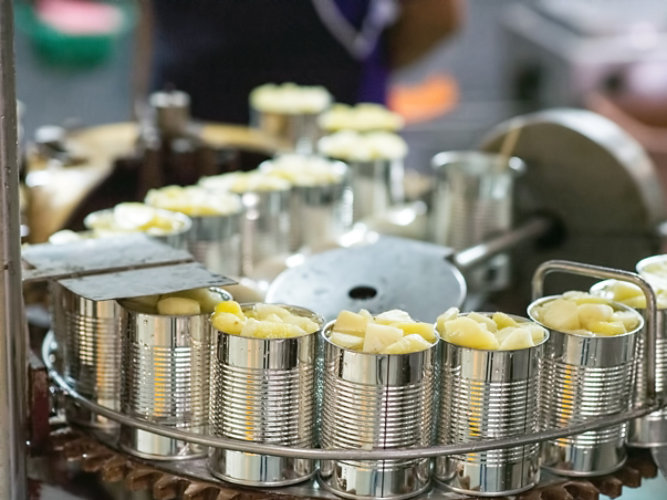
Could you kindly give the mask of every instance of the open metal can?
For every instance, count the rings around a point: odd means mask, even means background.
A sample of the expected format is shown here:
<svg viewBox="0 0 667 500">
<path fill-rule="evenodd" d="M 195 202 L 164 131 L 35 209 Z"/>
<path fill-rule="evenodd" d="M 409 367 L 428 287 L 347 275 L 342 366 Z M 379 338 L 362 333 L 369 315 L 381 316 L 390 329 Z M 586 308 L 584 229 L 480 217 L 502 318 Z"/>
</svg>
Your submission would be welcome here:
<svg viewBox="0 0 667 500">
<path fill-rule="evenodd" d="M 213 377 L 211 419 L 211 433 L 216 436 L 268 444 L 301 447 L 313 447 L 315 443 L 315 373 L 318 332 L 292 338 L 256 338 L 217 332 L 213 358 Z M 208 468 L 213 475 L 229 482 L 249 486 L 282 486 L 301 482 L 311 477 L 315 471 L 315 462 L 309 459 L 278 457 L 221 449 L 212 449 Z M 282 306 L 294 314 L 307 317 L 322 326 L 322 318 L 307 309 L 291 306 Z M 254 304 L 243 304 L 244 311 Z"/>
<path fill-rule="evenodd" d="M 357 449 L 422 447 L 432 445 L 437 342 L 427 350 L 406 354 L 369 354 L 349 350 L 332 343 L 329 338 L 334 323 L 329 323 L 323 331 L 324 355 L 320 442 L 322 448 L 336 448 Z M 430 458 L 371 461 L 349 460 L 325 460 L 320 463 L 319 479 L 323 487 L 345 498 L 403 499 L 418 495 L 429 487 L 431 476 Z"/>
<path fill-rule="evenodd" d="M 628 333 L 610 336 L 586 336 L 550 329 L 550 338 L 546 345 L 543 369 L 541 417 L 543 428 L 560 428 L 584 422 L 588 420 L 617 414 L 629 410 L 632 405 L 632 389 L 637 339 L 644 326 L 643 318 L 638 315 L 639 325 Z M 543 467 L 559 474 L 569 476 L 591 476 L 608 474 L 621 467 L 626 459 L 627 424 L 624 423 L 572 436 L 565 437 L 543 443 L 542 451 Z M 535 315 L 535 309 L 559 296 L 549 296 L 533 301 L 528 308 L 529 317 L 540 324 Z M 629 307 L 612 302 L 614 309 L 632 311 Z"/>
<path fill-rule="evenodd" d="M 50 291 L 52 306 L 54 336 L 57 342 L 58 366 L 68 384 L 80 394 L 95 403 L 113 410 L 120 410 L 120 375 L 119 371 L 121 354 L 120 327 L 120 307 L 115 300 L 96 301 L 85 298 L 71 291 L 58 282 L 51 282 Z M 74 402 L 68 400 L 65 409 L 67 419 L 71 422 L 81 425 L 104 429 L 118 427 L 115 422 L 77 406 Z"/>
<path fill-rule="evenodd" d="M 237 212 L 223 215 L 197 216 L 190 216 L 192 227 L 187 237 L 187 247 L 191 254 L 209 270 L 227 276 L 238 277 L 241 273 L 241 225 L 243 215 L 241 209 Z"/>
<path fill-rule="evenodd" d="M 441 351 L 441 389 L 439 415 L 437 425 L 438 443 L 444 445 L 515 436 L 539 431 L 539 414 L 541 365 L 545 344 L 549 336 L 547 330 L 539 345 L 517 350 L 484 350 L 464 347 L 443 340 Z M 435 461 L 435 475 L 437 480 L 453 491 L 478 496 L 500 496 L 511 495 L 527 490 L 539 482 L 540 464 L 539 444 L 530 444 L 503 449 L 439 457 Z M 526 318 L 514 317 L 518 323 L 527 322 Z"/>
<path fill-rule="evenodd" d="M 202 434 L 208 434 L 211 342 L 212 331 L 208 313 L 192 315 L 162 315 L 145 313 L 122 307 L 122 346 L 121 411 L 127 415 L 144 419 L 154 423 Z M 128 453 L 147 459 L 176 460 L 205 456 L 208 450 L 202 446 L 163 436 L 132 427 L 121 425 L 119 444 Z M 222 300 L 232 299 L 229 294 L 220 290 Z"/>
</svg>

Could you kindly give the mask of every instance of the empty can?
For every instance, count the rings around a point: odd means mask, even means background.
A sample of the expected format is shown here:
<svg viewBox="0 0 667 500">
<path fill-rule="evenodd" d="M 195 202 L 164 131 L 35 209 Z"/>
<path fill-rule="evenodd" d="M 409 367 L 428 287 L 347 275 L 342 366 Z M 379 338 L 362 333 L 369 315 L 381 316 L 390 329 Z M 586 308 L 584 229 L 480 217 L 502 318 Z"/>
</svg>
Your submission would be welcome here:
<svg viewBox="0 0 667 500">
<path fill-rule="evenodd" d="M 543 340 L 537 346 L 514 350 L 484 350 L 465 347 L 445 341 L 441 343 L 441 392 L 437 431 L 439 444 L 451 444 L 515 436 L 539 431 L 539 415 L 541 362 L 548 335 L 546 331 Z M 539 444 L 530 444 L 503 449 L 439 457 L 435 460 L 435 477 L 451 490 L 475 496 L 495 496 L 512 495 L 530 488 L 539 482 Z M 514 316 L 515 320 L 520 323 L 528 320 Z"/>
<path fill-rule="evenodd" d="M 630 421 L 628 433 L 628 444 L 632 446 L 643 447 L 667 446 L 667 407 L 646 416 Z M 655 375 L 656 385 L 656 390 L 659 394 L 667 388 L 667 309 L 661 307 L 658 300 L 658 309 L 656 317 L 656 371 Z M 645 343 L 646 332 L 642 331 L 636 338 L 637 350 L 636 354 L 637 364 L 633 395 L 633 402 L 636 407 L 645 403 L 646 387 Z M 606 280 L 596 283 L 591 289 L 591 293 L 612 299 L 609 288 L 615 280 Z M 638 312 L 644 316 L 645 308 L 637 308 Z"/>
<path fill-rule="evenodd" d="M 122 344 L 121 411 L 127 415 L 144 419 L 157 424 L 203 434 L 208 433 L 211 341 L 212 330 L 207 313 L 194 315 L 162 315 L 145 313 L 123 307 L 121 316 Z M 207 455 L 205 447 L 162 436 L 133 427 L 121 426 L 119 445 L 127 452 L 143 458 L 177 460 Z M 219 291 L 222 300 L 228 300 L 232 297 L 223 291 Z"/>
<path fill-rule="evenodd" d="M 317 332 L 299 337 L 266 339 L 234 335 L 217 331 L 213 357 L 213 377 L 211 419 L 211 433 L 216 436 L 269 444 L 299 447 L 313 447 L 315 443 L 315 375 Z M 315 470 L 314 460 L 271 456 L 214 448 L 210 454 L 209 469 L 213 475 L 229 482 L 250 486 L 280 486 L 300 482 L 312 476 Z M 311 311 L 293 306 L 283 306 L 295 314 L 307 317 L 321 325 L 323 320 Z M 244 309 L 251 308 L 253 304 L 245 304 Z"/>
<path fill-rule="evenodd" d="M 191 254 L 209 270 L 224 276 L 238 277 L 241 273 L 241 238 L 242 210 L 237 212 L 225 215 L 197 216 L 190 216 L 192 223 L 192 228 L 188 236 L 187 247 Z"/>
<path fill-rule="evenodd" d="M 58 366 L 68 384 L 80 394 L 96 404 L 115 410 L 120 410 L 120 308 L 115 300 L 95 301 L 83 297 L 71 291 L 57 282 L 51 282 L 50 287 L 52 306 L 54 336 L 57 342 Z M 80 407 L 68 400 L 65 407 L 67 420 L 76 424 L 100 428 L 112 428 L 117 426 L 114 422 Z"/>
<path fill-rule="evenodd" d="M 323 331 L 324 355 L 320 442 L 322 448 L 368 449 L 375 448 L 398 448 L 428 446 L 432 443 L 435 375 L 437 342 L 427 350 L 406 354 L 368 354 L 346 349 L 330 342 L 329 337 L 334 323 L 330 323 Z M 327 489 L 344 498 L 400 499 L 415 496 L 429 487 L 431 475 L 430 459 L 370 461 L 348 460 L 321 460 L 319 475 L 320 483 Z"/>
<path fill-rule="evenodd" d="M 638 314 L 639 326 L 628 333 L 610 336 L 586 336 L 549 329 L 550 338 L 545 347 L 542 382 L 542 403 L 541 411 L 542 429 L 560 428 L 605 416 L 613 415 L 629 410 L 632 404 L 632 388 L 635 360 L 636 340 L 644 325 L 643 320 Z M 590 476 L 607 474 L 621 467 L 626 459 L 627 423 L 565 437 L 542 443 L 543 467 L 562 475 L 573 476 Z M 528 306 L 528 317 L 538 322 L 534 313 L 537 307 L 558 297 L 553 296 L 540 298 Z M 619 303 L 611 303 L 616 310 L 633 310 Z"/>
</svg>

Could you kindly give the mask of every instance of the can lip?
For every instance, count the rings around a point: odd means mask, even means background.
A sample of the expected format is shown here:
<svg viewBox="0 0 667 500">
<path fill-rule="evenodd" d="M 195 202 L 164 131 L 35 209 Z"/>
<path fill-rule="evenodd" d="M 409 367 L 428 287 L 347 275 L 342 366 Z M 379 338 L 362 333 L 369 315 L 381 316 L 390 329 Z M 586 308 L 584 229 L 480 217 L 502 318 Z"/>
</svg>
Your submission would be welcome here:
<svg viewBox="0 0 667 500">
<path fill-rule="evenodd" d="M 323 339 L 327 344 L 331 345 L 340 350 L 353 354 L 371 358 L 386 357 L 396 357 L 414 355 L 430 351 L 436 348 L 441 339 L 436 334 L 437 340 L 433 342 L 429 348 L 408 353 L 395 354 L 365 353 L 367 352 L 358 351 L 341 346 L 332 342 L 329 337 L 335 323 L 335 320 L 330 321 L 321 329 L 320 334 Z"/>
<path fill-rule="evenodd" d="M 528 351 L 536 347 L 539 347 L 543 345 L 549 340 L 551 333 L 549 328 L 531 318 L 517 315 L 504 313 L 505 314 L 520 323 L 531 323 L 535 324 L 543 329 L 545 334 L 540 342 L 534 346 L 518 349 L 482 349 L 464 346 L 444 340 L 436 325 L 435 330 L 439 339 L 445 344 L 454 346 L 460 349 L 489 353 L 515 353 Z M 485 312 L 473 311 L 478 314 L 485 315 L 490 315 L 494 313 Z M 460 313 L 460 316 L 467 316 L 470 312 Z"/>
<path fill-rule="evenodd" d="M 304 313 L 299 316 L 307 317 L 318 323 L 319 327 L 316 331 L 293 337 L 285 337 L 263 338 L 259 337 L 243 336 L 239 334 L 232 334 L 215 328 L 210 321 L 212 327 L 217 333 L 228 336 L 241 338 L 253 341 L 268 341 L 270 342 L 296 340 L 318 334 L 323 331 L 325 323 L 323 317 L 317 313 L 304 307 L 281 303 L 247 302 L 238 304 L 241 306 L 242 312 L 253 307 L 257 304 L 264 304 L 282 307 L 294 312 Z M 213 315 L 210 313 L 209 317 Z"/>
<path fill-rule="evenodd" d="M 639 321 L 638 326 L 634 329 L 628 332 L 622 334 L 612 335 L 583 335 L 576 333 L 567 332 L 551 328 L 536 319 L 533 313 L 534 309 L 538 306 L 555 299 L 562 298 L 562 294 L 556 295 L 545 296 L 533 301 L 528 305 L 527 312 L 529 318 L 533 321 L 551 332 L 557 332 L 566 335 L 583 339 L 608 339 L 621 338 L 632 335 L 644 329 L 645 323 L 643 316 L 635 309 L 622 303 L 606 299 L 607 303 L 616 309 L 632 312 L 637 314 Z"/>
</svg>

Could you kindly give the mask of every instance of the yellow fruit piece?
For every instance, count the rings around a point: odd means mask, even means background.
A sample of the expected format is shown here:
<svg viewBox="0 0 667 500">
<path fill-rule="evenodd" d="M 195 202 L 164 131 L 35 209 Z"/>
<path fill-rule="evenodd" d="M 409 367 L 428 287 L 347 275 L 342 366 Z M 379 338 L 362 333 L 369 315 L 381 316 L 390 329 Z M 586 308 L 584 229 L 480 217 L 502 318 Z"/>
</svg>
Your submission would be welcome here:
<svg viewBox="0 0 667 500">
<path fill-rule="evenodd" d="M 599 335 L 610 335 L 608 336 L 618 335 L 626 333 L 626 330 L 622 322 L 618 321 L 599 321 L 591 324 L 589 330 L 593 333 Z"/>
<path fill-rule="evenodd" d="M 366 328 L 369 318 L 364 315 L 354 313 L 349 311 L 343 310 L 339 314 L 334 324 L 333 330 L 338 332 L 359 335 L 363 335 L 366 330 Z"/>
<path fill-rule="evenodd" d="M 591 303 L 606 303 L 608 302 L 605 298 L 593 295 L 589 293 L 580 291 L 569 291 L 562 294 L 562 299 L 573 301 L 578 304 Z"/>
<path fill-rule="evenodd" d="M 242 336 L 270 339 L 299 337 L 306 334 L 306 332 L 294 324 L 272 322 L 266 321 L 259 321 L 253 318 L 248 318 L 241 331 Z"/>
<path fill-rule="evenodd" d="M 163 295 L 161 298 L 176 297 L 188 298 L 197 301 L 200 305 L 202 313 L 210 313 L 214 312 L 216 305 L 224 300 L 221 295 L 207 288 L 199 288 L 180 291 Z"/>
<path fill-rule="evenodd" d="M 514 327 L 513 331 L 508 335 L 505 338 L 498 348 L 501 350 L 515 350 L 528 348 L 534 346 L 532 333 L 529 328 L 521 327 Z"/>
<path fill-rule="evenodd" d="M 491 318 L 496 325 L 499 331 L 507 327 L 515 327 L 519 325 L 513 318 L 506 314 L 501 312 L 495 312 Z"/>
<path fill-rule="evenodd" d="M 425 350 L 433 346 L 419 334 L 410 334 L 389 345 L 382 350 L 380 354 L 406 354 Z"/>
<path fill-rule="evenodd" d="M 485 315 L 475 312 L 471 312 L 466 316 L 470 319 L 482 324 L 485 324 L 488 330 L 495 333 L 498 329 L 496 323 L 492 319 Z"/>
<path fill-rule="evenodd" d="M 533 323 L 531 323 L 526 325 L 522 325 L 522 328 L 528 329 L 531 333 L 533 344 L 537 345 L 543 341 L 545 337 L 546 333 L 545 328 Z"/>
<path fill-rule="evenodd" d="M 160 299 L 157 303 L 157 312 L 161 315 L 196 315 L 201 313 L 201 308 L 199 303 L 195 300 L 179 297 L 166 297 L 168 298 Z"/>
<path fill-rule="evenodd" d="M 225 301 L 218 303 L 215 307 L 215 314 L 224 313 L 229 313 L 238 316 L 244 316 L 242 309 L 239 303 L 235 301 L 231 300 L 232 301 Z"/>
<path fill-rule="evenodd" d="M 238 315 L 228 312 L 221 311 L 214 314 L 211 321 L 212 325 L 219 331 L 230 334 L 239 335 L 246 321 L 245 317 L 239 317 Z"/>
<path fill-rule="evenodd" d="M 369 323 L 367 326 L 363 344 L 363 352 L 368 353 L 378 353 L 390 345 L 403 338 L 403 332 L 398 328 L 390 326 L 373 323 Z"/>
<path fill-rule="evenodd" d="M 609 304 L 597 303 L 599 304 L 591 303 L 584 303 L 577 306 L 579 321 L 580 325 L 585 329 L 591 329 L 591 325 L 598 322 L 605 322 L 610 320 L 614 312 L 613 308 Z"/>
<path fill-rule="evenodd" d="M 643 293 L 639 287 L 631 283 L 622 281 L 614 281 L 609 285 L 608 290 L 613 293 L 613 300 L 623 302 L 628 299 L 636 297 L 643 297 Z"/>
<path fill-rule="evenodd" d="M 581 327 L 579 320 L 577 303 L 573 301 L 562 299 L 556 299 L 543 304 L 540 309 L 538 317 L 543 324 L 553 329 L 565 332 L 580 329 Z"/>
<path fill-rule="evenodd" d="M 279 317 L 284 320 L 292 315 L 288 310 L 283 307 L 273 304 L 259 303 L 254 305 L 252 311 L 248 312 L 248 316 L 253 317 L 259 320 L 263 320 L 264 319 L 271 315 L 275 315 Z"/>
<path fill-rule="evenodd" d="M 374 320 L 378 323 L 388 325 L 399 322 L 403 323 L 412 322 L 413 320 L 407 312 L 397 309 L 387 311 L 375 316 Z"/>
<path fill-rule="evenodd" d="M 432 344 L 437 340 L 437 337 L 433 325 L 421 322 L 400 322 L 390 325 L 402 330 L 404 335 L 416 334 L 420 335 L 423 339 Z"/>
<path fill-rule="evenodd" d="M 459 314 L 459 309 L 455 307 L 451 307 L 443 313 L 437 317 L 436 323 L 436 327 L 438 331 L 442 334 L 445 330 L 444 323 L 457 318 Z"/>
<path fill-rule="evenodd" d="M 622 322 L 627 332 L 628 331 L 632 331 L 638 326 L 640 321 L 636 313 L 632 311 L 615 311 L 612 316 L 612 321 L 617 322 Z"/>
<path fill-rule="evenodd" d="M 349 349 L 358 350 L 362 348 L 364 339 L 362 337 L 358 336 L 334 331 L 329 338 L 331 342 L 341 347 Z"/>
<path fill-rule="evenodd" d="M 443 339 L 449 342 L 465 347 L 480 349 L 493 350 L 498 349 L 498 341 L 494 334 L 486 329 L 485 325 L 477 322 L 467 317 L 464 316 L 444 322 L 444 332 Z"/>
<path fill-rule="evenodd" d="M 289 318 L 283 320 L 284 321 L 295 325 L 307 333 L 312 333 L 317 331 L 320 329 L 321 325 L 309 318 L 304 316 L 300 316 L 295 314 L 291 314 Z"/>
</svg>

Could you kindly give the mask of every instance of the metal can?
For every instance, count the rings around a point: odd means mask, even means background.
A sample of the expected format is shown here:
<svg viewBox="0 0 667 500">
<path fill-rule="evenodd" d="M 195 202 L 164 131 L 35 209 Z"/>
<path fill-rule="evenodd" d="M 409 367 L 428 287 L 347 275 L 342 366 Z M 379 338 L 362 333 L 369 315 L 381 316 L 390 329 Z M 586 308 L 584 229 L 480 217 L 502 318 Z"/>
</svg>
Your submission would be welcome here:
<svg viewBox="0 0 667 500">
<path fill-rule="evenodd" d="M 646 416 L 630 421 L 628 432 L 628 445 L 639 447 L 651 447 L 667 445 L 667 407 Z M 667 309 L 660 309 L 656 312 L 656 371 L 655 375 L 656 389 L 659 393 L 667 389 Z M 636 356 L 637 362 L 633 396 L 633 405 L 639 406 L 645 403 L 647 369 L 645 363 L 645 340 L 646 332 L 642 331 L 636 338 L 637 348 Z M 591 289 L 592 294 L 608 297 L 608 288 L 615 280 L 607 280 L 596 283 Z M 640 314 L 644 315 L 645 309 L 637 309 Z"/>
<path fill-rule="evenodd" d="M 266 339 L 240 336 L 218 331 L 213 357 L 213 377 L 211 419 L 211 433 L 216 436 L 269 444 L 300 447 L 312 447 L 315 443 L 315 376 L 317 332 L 299 337 Z M 249 486 L 283 486 L 303 481 L 311 477 L 315 470 L 314 460 L 271 456 L 215 448 L 210 454 L 209 469 L 213 475 L 229 482 Z M 292 306 L 283 306 L 295 314 L 308 317 L 321 325 L 323 320 L 312 311 Z M 246 310 L 254 304 L 243 304 Z"/>
<path fill-rule="evenodd" d="M 209 314 L 185 315 L 162 315 L 140 312 L 123 307 L 121 316 L 122 344 L 121 411 L 127 415 L 144 419 L 154 423 L 202 434 L 208 434 L 211 342 L 212 330 L 209 321 Z M 143 458 L 177 460 L 205 456 L 207 452 L 206 447 L 162 436 L 136 428 L 121 425 L 119 444 L 126 452 Z M 223 291 L 219 291 L 223 300 L 228 300 L 232 297 Z"/>
<path fill-rule="evenodd" d="M 433 439 L 433 417 L 437 343 L 423 351 L 406 354 L 368 354 L 345 349 L 329 341 L 333 323 L 329 323 L 323 332 L 324 354 L 320 442 L 322 448 L 368 449 L 375 448 L 397 448 L 429 446 Z M 422 459 L 369 461 L 349 460 L 321 460 L 319 475 L 320 483 L 327 489 L 344 498 L 400 499 L 415 496 L 429 487 L 431 476 L 430 459 Z"/>
<path fill-rule="evenodd" d="M 241 231 L 242 211 L 224 215 L 198 216 L 190 216 L 192 227 L 187 238 L 187 247 L 191 254 L 209 270 L 226 276 L 239 277 L 241 272 Z"/>
<path fill-rule="evenodd" d="M 550 338 L 546 345 L 543 365 L 541 419 L 543 428 L 560 428 L 605 416 L 614 415 L 630 409 L 632 405 L 632 389 L 636 350 L 636 340 L 644 325 L 642 317 L 638 316 L 640 320 L 637 328 L 625 334 L 610 336 L 584 336 L 550 329 Z M 625 423 L 572 436 L 565 437 L 543 443 L 542 451 L 543 467 L 562 475 L 571 476 L 590 476 L 607 474 L 621 467 L 626 459 L 627 424 Z M 528 316 L 542 325 L 535 317 L 534 312 L 537 307 L 559 296 L 539 298 L 528 306 Z M 615 309 L 632 311 L 632 309 L 619 303 L 612 303 Z"/>
<path fill-rule="evenodd" d="M 452 444 L 515 436 L 539 431 L 539 416 L 541 365 L 545 344 L 549 336 L 545 329 L 544 339 L 536 346 L 515 350 L 483 350 L 464 347 L 443 340 L 441 351 L 441 388 L 439 414 L 437 425 L 438 444 Z M 453 491 L 478 496 L 498 496 L 511 495 L 527 490 L 539 482 L 539 443 L 503 449 L 439 457 L 435 461 L 435 478 Z M 526 318 L 514 317 L 518 323 L 527 322 Z"/>
<path fill-rule="evenodd" d="M 404 159 L 377 159 L 379 160 L 360 161 L 348 160 L 353 197 L 353 221 L 356 222 L 374 216 L 382 215 L 391 207 L 403 202 L 405 198 L 403 182 L 404 176 Z"/>
<path fill-rule="evenodd" d="M 80 394 L 96 404 L 115 410 L 120 410 L 120 378 L 119 374 L 120 358 L 120 308 L 115 300 L 95 301 L 83 297 L 71 291 L 58 282 L 51 282 L 50 291 L 52 306 L 54 336 L 57 342 L 58 364 L 67 382 Z M 67 419 L 71 422 L 81 425 L 104 429 L 109 429 L 118 426 L 115 422 L 81 408 L 71 401 L 67 401 L 65 409 Z"/>
<path fill-rule="evenodd" d="M 443 152 L 434 156 L 432 164 L 437 180 L 433 194 L 433 205 L 431 219 L 431 237 L 434 242 L 459 250 L 481 243 L 491 235 L 511 229 L 513 224 L 513 195 L 515 178 L 525 171 L 525 164 L 518 157 L 506 158 L 501 155 L 474 151 L 462 151 L 460 152 Z M 509 258 L 507 254 L 500 254 L 481 267 L 472 270 L 466 278 L 471 288 L 477 291 L 491 291 L 506 287 L 509 281 Z"/>
<path fill-rule="evenodd" d="M 321 134 L 320 128 L 318 124 L 320 113 L 281 113 L 277 112 L 261 111 L 251 107 L 250 112 L 250 125 L 258 129 L 281 142 L 288 150 L 304 154 L 309 154 L 314 152 L 316 143 Z"/>
</svg>

